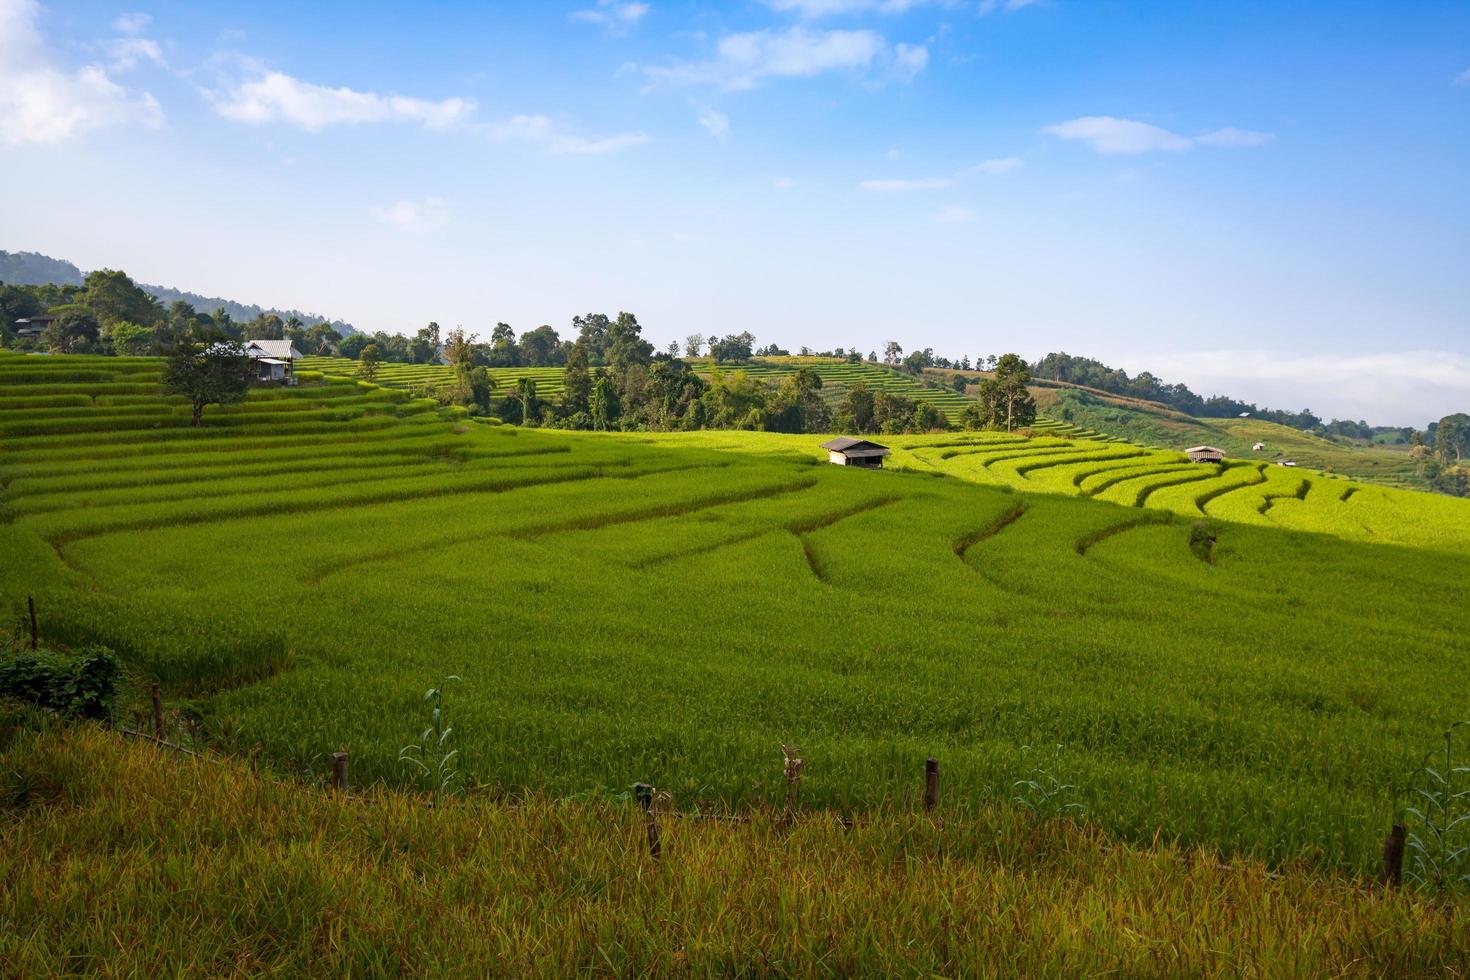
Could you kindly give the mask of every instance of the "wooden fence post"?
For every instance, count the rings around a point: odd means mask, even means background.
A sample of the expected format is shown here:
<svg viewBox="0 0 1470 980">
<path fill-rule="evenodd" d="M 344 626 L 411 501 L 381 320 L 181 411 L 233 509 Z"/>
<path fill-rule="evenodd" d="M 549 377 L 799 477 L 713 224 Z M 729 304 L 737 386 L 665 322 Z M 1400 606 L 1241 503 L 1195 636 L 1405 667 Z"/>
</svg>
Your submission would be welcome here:
<svg viewBox="0 0 1470 980">
<path fill-rule="evenodd" d="M 924 810 L 929 811 L 934 810 L 938 804 L 940 783 L 939 770 L 939 764 L 936 758 L 930 756 L 925 762 L 925 779 Z"/>
<path fill-rule="evenodd" d="M 650 854 L 654 860 L 658 860 L 661 855 L 660 829 L 658 825 L 656 812 L 653 808 L 654 787 L 649 783 L 635 783 L 635 795 L 645 814 L 646 832 Z"/>
<path fill-rule="evenodd" d="M 31 649 L 34 651 L 38 648 L 38 630 L 37 617 L 33 595 L 28 594 L 27 598 L 30 626 Z"/>
<path fill-rule="evenodd" d="M 784 759 L 783 774 L 786 784 L 786 807 L 784 816 L 785 822 L 789 824 L 794 818 L 797 804 L 799 800 L 799 789 L 804 767 L 804 759 L 796 754 L 801 750 L 795 746 L 782 745 Z"/>
<path fill-rule="evenodd" d="M 1383 863 L 1380 878 L 1382 884 L 1392 887 L 1400 887 L 1402 880 L 1402 871 L 1406 840 L 1406 827 L 1402 824 L 1394 824 L 1389 835 L 1385 838 L 1383 850 Z"/>
<path fill-rule="evenodd" d="M 160 686 L 158 683 L 152 683 L 150 689 L 152 709 L 152 716 L 155 736 L 159 741 L 163 741 L 165 735 Z"/>
<path fill-rule="evenodd" d="M 338 751 L 333 753 L 333 786 L 345 796 L 349 791 L 349 753 L 345 751 Z"/>
</svg>

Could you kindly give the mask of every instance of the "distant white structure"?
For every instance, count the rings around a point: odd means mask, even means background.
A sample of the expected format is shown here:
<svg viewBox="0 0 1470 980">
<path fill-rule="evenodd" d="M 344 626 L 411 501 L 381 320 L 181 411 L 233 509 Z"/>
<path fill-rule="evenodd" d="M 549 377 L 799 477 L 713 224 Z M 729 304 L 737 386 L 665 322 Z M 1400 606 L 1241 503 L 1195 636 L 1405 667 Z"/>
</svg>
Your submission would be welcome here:
<svg viewBox="0 0 1470 980">
<path fill-rule="evenodd" d="M 1266 449 L 1265 443 L 1258 442 L 1252 445 L 1252 450 L 1258 452 Z"/>
<path fill-rule="evenodd" d="M 1277 462 L 1277 465 L 1285 467 L 1295 467 L 1298 465 L 1295 461 L 1289 460 L 1282 460 Z"/>
<path fill-rule="evenodd" d="M 1250 417 L 1251 413 L 1247 412 L 1239 413 L 1239 418 L 1246 418 Z"/>
<path fill-rule="evenodd" d="M 258 368 L 257 380 L 264 382 L 278 382 L 289 385 L 296 384 L 293 361 L 303 356 L 293 345 L 290 340 L 255 340 L 244 343 L 246 355 L 256 361 Z"/>
</svg>

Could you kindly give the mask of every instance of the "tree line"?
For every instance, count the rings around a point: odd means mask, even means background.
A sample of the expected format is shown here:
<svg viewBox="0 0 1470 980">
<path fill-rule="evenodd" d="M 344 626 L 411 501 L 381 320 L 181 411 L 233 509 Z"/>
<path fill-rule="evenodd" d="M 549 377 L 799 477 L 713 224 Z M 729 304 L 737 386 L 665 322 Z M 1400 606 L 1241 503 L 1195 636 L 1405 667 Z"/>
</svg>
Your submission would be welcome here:
<svg viewBox="0 0 1470 980">
<path fill-rule="evenodd" d="M 56 353 L 79 353 L 128 356 L 167 355 L 182 341 L 190 337 L 210 337 L 233 340 L 288 339 L 303 353 L 337 355 L 344 335 L 327 322 L 307 324 L 293 314 L 284 319 L 273 313 L 262 313 L 247 321 L 237 321 L 222 306 L 211 313 L 198 311 L 187 301 L 176 300 L 166 306 L 121 271 L 102 269 L 87 274 L 81 284 L 0 285 L 0 341 L 7 347 Z M 55 318 L 38 337 L 21 337 L 16 320 L 45 315 Z"/>
</svg>

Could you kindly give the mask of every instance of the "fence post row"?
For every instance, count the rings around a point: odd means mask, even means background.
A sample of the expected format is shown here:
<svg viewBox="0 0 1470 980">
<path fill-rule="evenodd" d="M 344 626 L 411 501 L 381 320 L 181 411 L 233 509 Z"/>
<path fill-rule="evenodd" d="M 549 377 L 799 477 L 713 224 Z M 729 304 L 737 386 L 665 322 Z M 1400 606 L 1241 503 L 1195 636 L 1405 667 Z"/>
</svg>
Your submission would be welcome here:
<svg viewBox="0 0 1470 980">
<path fill-rule="evenodd" d="M 660 829 L 658 825 L 656 812 L 653 808 L 654 787 L 650 784 L 641 782 L 634 785 L 635 795 L 645 814 L 646 830 L 649 850 L 653 859 L 658 860 L 661 855 Z"/>
<path fill-rule="evenodd" d="M 1402 871 L 1406 839 L 1406 827 L 1402 824 L 1394 824 L 1389 835 L 1384 839 L 1383 860 L 1380 882 L 1388 887 L 1399 887 L 1402 882 Z"/>
<path fill-rule="evenodd" d="M 333 763 L 333 776 L 332 780 L 334 788 L 339 791 L 345 796 L 349 791 L 349 753 L 345 751 L 338 751 L 333 753 L 332 759 Z"/>
<path fill-rule="evenodd" d="M 925 764 L 925 782 L 924 807 L 927 812 L 935 809 L 939 800 L 939 764 L 937 758 L 929 757 Z"/>
</svg>

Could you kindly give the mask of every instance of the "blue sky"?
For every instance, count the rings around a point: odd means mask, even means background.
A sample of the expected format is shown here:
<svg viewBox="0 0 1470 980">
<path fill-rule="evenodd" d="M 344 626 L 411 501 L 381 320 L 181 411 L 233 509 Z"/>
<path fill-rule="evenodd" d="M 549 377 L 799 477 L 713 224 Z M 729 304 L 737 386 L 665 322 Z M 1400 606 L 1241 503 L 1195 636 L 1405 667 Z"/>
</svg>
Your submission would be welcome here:
<svg viewBox="0 0 1470 980">
<path fill-rule="evenodd" d="M 431 319 L 486 334 L 501 319 L 519 330 L 594 310 L 634 310 L 654 341 L 750 329 L 762 343 L 879 349 L 888 339 L 953 355 L 1064 350 L 1280 406 L 1406 425 L 1470 407 L 1470 3 L 1194 3 L 1093 0 L 757 0 L 719 5 L 627 0 L 481 4 L 0 2 L 0 248 L 36 250 L 186 289 L 340 316 L 366 328 L 411 331 Z"/>
</svg>

